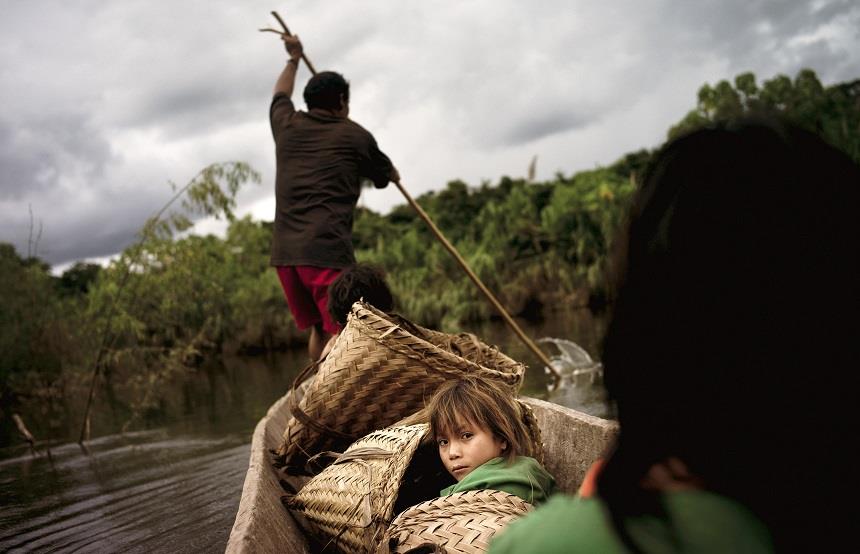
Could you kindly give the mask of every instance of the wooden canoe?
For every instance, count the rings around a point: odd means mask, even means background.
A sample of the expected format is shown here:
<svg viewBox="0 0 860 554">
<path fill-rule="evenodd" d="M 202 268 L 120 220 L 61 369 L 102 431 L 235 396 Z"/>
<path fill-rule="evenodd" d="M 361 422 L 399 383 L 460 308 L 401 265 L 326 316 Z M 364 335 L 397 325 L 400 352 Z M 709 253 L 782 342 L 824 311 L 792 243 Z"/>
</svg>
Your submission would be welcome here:
<svg viewBox="0 0 860 554">
<path fill-rule="evenodd" d="M 249 467 L 244 484 L 239 507 L 226 549 L 227 553 L 272 553 L 281 552 L 310 553 L 310 547 L 300 527 L 281 503 L 280 498 L 283 494 L 278 475 L 271 464 L 269 450 L 280 446 L 283 433 L 290 416 L 288 405 L 289 392 L 273 405 L 257 425 L 253 435 Z M 551 403 L 526 397 L 521 398 L 532 408 L 540 426 L 544 443 L 545 466 L 555 478 L 560 489 L 568 493 L 575 493 L 591 463 L 600 456 L 617 432 L 618 424 Z"/>
</svg>

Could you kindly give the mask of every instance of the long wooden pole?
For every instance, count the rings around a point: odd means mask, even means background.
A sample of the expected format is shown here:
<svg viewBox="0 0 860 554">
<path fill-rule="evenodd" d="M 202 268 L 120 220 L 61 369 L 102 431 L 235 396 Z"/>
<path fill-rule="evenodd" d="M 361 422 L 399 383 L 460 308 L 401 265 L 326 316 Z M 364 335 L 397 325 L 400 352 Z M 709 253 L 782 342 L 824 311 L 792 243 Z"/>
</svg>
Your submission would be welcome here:
<svg viewBox="0 0 860 554">
<path fill-rule="evenodd" d="M 432 220 L 411 196 L 400 182 L 395 182 L 395 184 L 410 205 L 427 225 L 446 250 L 451 254 L 468 276 L 482 292 L 520 339 L 552 373 L 557 384 L 560 380 L 561 375 L 543 351 L 529 338 L 496 297 L 485 285 L 469 266 L 456 249 L 441 232 Z M 273 11 L 272 15 L 278 20 L 286 35 L 291 36 L 287 26 L 279 15 Z M 312 74 L 317 74 L 314 68 L 303 52 L 302 57 Z"/>
<path fill-rule="evenodd" d="M 561 376 L 547 356 L 524 332 L 496 297 L 473 271 L 455 248 L 440 231 L 431 219 L 415 200 L 411 196 L 400 182 L 395 182 L 395 184 L 412 207 L 424 221 L 434 235 L 447 250 L 470 278 L 486 297 L 521 340 L 553 374 L 557 382 Z"/>
</svg>

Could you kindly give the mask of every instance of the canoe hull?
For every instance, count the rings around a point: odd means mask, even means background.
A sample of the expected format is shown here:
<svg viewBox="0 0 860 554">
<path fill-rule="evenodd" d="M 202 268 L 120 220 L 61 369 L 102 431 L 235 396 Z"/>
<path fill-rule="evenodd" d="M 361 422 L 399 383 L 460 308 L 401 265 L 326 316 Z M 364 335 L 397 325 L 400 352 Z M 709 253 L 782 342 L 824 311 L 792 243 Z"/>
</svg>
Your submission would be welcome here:
<svg viewBox="0 0 860 554">
<path fill-rule="evenodd" d="M 299 525 L 286 511 L 280 501 L 282 493 L 278 475 L 272 467 L 269 450 L 279 447 L 289 418 L 288 393 L 274 404 L 256 427 L 253 435 L 250 461 L 236 518 L 226 548 L 227 553 L 269 553 L 282 552 L 311 553 L 310 547 Z M 544 444 L 545 467 L 555 477 L 560 490 L 571 494 L 576 492 L 588 468 L 594 460 L 601 456 L 618 431 L 617 423 L 598 418 L 564 407 L 537 399 L 521 397 L 532 408 L 540 427 Z"/>
</svg>

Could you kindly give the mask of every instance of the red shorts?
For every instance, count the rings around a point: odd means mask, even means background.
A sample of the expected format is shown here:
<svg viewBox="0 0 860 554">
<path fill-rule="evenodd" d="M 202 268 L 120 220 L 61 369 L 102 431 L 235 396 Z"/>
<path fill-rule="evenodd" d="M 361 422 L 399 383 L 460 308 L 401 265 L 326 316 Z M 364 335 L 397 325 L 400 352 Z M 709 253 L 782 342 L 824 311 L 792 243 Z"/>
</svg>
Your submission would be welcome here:
<svg viewBox="0 0 860 554">
<path fill-rule="evenodd" d="M 302 330 L 322 322 L 323 330 L 331 335 L 340 332 L 340 325 L 331 318 L 327 308 L 328 296 L 327 291 L 330 284 L 340 273 L 341 269 L 324 268 L 309 266 L 278 266 L 276 269 L 290 309 L 298 328 Z"/>
</svg>

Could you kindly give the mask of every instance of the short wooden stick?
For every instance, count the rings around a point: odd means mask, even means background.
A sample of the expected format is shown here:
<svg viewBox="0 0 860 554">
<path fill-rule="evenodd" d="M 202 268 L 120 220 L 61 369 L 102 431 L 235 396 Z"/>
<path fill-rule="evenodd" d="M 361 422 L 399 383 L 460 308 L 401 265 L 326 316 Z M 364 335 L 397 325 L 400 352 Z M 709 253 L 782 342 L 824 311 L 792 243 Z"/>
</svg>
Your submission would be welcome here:
<svg viewBox="0 0 860 554">
<path fill-rule="evenodd" d="M 283 29 L 283 34 L 288 36 L 292 36 L 287 26 L 283 20 L 276 11 L 272 11 L 271 13 L 276 19 L 279 23 Z M 305 63 L 313 75 L 317 73 L 314 67 L 306 55 L 302 52 L 302 59 Z"/>
</svg>

